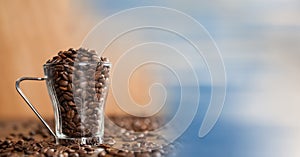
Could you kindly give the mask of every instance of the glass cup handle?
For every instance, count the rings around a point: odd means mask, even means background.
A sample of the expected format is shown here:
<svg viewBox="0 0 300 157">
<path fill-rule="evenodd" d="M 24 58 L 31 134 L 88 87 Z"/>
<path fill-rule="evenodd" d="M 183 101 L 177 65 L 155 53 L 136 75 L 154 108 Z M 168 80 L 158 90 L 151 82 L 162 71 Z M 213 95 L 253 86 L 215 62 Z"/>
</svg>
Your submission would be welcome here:
<svg viewBox="0 0 300 157">
<path fill-rule="evenodd" d="M 31 77 L 23 77 L 19 78 L 16 82 L 15 87 L 16 85 L 16 89 L 21 96 L 31 109 L 41 121 L 46 127 L 55 138 L 56 138 L 56 135 L 49 126 L 46 122 L 41 116 L 35 108 L 30 102 L 26 96 L 25 96 L 20 87 L 20 83 L 25 80 L 27 80 L 42 81 L 46 79 L 47 78 Z"/>
</svg>

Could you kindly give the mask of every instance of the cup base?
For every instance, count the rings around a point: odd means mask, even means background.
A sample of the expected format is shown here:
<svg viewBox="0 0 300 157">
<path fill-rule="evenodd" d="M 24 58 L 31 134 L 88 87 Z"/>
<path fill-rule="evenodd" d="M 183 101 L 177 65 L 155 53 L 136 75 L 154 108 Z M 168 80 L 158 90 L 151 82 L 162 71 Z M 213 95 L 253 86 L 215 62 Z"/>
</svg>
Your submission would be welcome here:
<svg viewBox="0 0 300 157">
<path fill-rule="evenodd" d="M 82 137 L 80 138 L 57 138 L 56 141 L 57 144 L 66 145 L 76 144 L 85 145 L 97 145 L 102 144 L 103 141 L 101 137 Z"/>
</svg>

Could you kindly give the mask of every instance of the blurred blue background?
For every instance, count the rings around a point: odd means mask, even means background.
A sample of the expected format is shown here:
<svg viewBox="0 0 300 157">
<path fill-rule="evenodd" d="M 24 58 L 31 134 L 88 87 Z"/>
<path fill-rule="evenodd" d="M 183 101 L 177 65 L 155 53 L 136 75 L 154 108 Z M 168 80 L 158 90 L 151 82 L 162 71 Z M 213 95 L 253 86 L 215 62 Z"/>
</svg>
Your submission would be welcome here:
<svg viewBox="0 0 300 157">
<path fill-rule="evenodd" d="M 225 1 L 181 1 L 177 0 L 173 1 L 110 1 L 106 1 L 92 1 L 91 5 L 97 15 L 99 11 L 102 16 L 106 17 L 124 9 L 143 6 L 162 6 L 175 9 L 184 12 L 194 18 L 206 28 L 220 49 L 225 65 L 227 77 L 227 95 L 223 110 L 219 119 L 215 126 L 208 135 L 203 138 L 198 138 L 198 131 L 209 103 L 211 88 L 207 71 L 202 69 L 196 72 L 203 78 L 200 84 L 200 100 L 198 112 L 191 125 L 178 140 L 180 147 L 177 156 L 200 156 L 217 157 L 221 156 L 232 157 L 280 157 L 284 156 L 295 157 L 300 156 L 300 115 L 300 85 L 299 81 L 300 75 L 299 63 L 300 55 L 300 1 L 292 0 L 249 0 L 239 1 L 235 0 Z M 168 99 L 168 104 L 178 104 L 178 95 L 180 95 L 180 87 L 170 83 L 167 90 L 171 93 L 173 99 Z"/>
</svg>

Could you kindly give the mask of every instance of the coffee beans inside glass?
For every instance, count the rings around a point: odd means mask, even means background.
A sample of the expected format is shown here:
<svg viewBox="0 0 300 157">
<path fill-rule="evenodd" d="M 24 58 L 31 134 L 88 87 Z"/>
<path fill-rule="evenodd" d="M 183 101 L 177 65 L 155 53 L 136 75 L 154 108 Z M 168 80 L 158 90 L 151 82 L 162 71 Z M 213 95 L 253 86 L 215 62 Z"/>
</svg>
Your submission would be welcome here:
<svg viewBox="0 0 300 157">
<path fill-rule="evenodd" d="M 86 51 L 85 55 L 81 55 L 75 52 L 70 51 L 69 55 L 74 57 L 69 57 L 71 61 L 63 61 L 67 58 L 68 50 L 65 55 L 67 57 L 58 57 L 61 61 L 56 61 L 55 57 L 44 65 L 44 72 L 45 76 L 41 78 L 31 77 L 23 77 L 16 81 L 16 86 L 17 90 L 30 107 L 55 138 L 57 143 L 64 144 L 72 143 L 87 144 L 97 144 L 102 143 L 102 139 L 104 132 L 104 107 L 108 91 L 109 79 L 109 74 L 111 63 L 105 58 L 97 58 L 96 54 Z M 36 80 L 40 81 L 45 80 L 52 103 L 54 111 L 55 121 L 55 133 L 48 125 L 29 101 L 20 88 L 19 83 L 25 80 Z"/>
</svg>

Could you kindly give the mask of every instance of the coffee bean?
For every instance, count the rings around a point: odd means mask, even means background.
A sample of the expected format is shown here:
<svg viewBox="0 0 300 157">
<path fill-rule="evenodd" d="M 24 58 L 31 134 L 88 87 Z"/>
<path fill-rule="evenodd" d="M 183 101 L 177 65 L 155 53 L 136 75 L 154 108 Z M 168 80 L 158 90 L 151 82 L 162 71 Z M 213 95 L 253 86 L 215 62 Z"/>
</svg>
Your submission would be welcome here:
<svg viewBox="0 0 300 157">
<path fill-rule="evenodd" d="M 75 114 L 74 110 L 69 110 L 67 113 L 67 118 L 72 119 L 73 118 Z"/>
<path fill-rule="evenodd" d="M 86 110 L 86 114 L 88 115 L 92 114 L 94 110 L 89 108 L 89 109 Z"/>
<path fill-rule="evenodd" d="M 69 147 L 74 150 L 79 150 L 80 148 L 81 147 L 77 144 L 74 144 Z"/>
<path fill-rule="evenodd" d="M 105 151 L 101 151 L 98 155 L 98 157 L 105 157 L 107 153 Z"/>
<path fill-rule="evenodd" d="M 77 153 L 71 153 L 70 152 L 69 157 L 79 157 L 79 154 Z"/>
<path fill-rule="evenodd" d="M 94 149 L 90 147 L 86 147 L 83 149 L 89 152 L 94 151 Z"/>
<path fill-rule="evenodd" d="M 46 155 L 50 157 L 54 156 L 54 149 L 49 149 L 46 151 Z"/>
<path fill-rule="evenodd" d="M 80 61 L 82 61 L 83 62 L 91 60 L 88 58 L 90 57 L 84 57 L 86 56 L 82 57 L 81 56 Z"/>
<path fill-rule="evenodd" d="M 69 96 L 71 96 L 73 101 L 73 99 L 74 99 L 72 89 L 73 89 L 72 86 L 71 82 L 69 85 L 68 83 L 68 89 L 67 87 L 68 92 L 72 92 L 72 93 L 69 93 Z"/>
<path fill-rule="evenodd" d="M 68 101 L 68 105 L 72 107 L 75 107 L 76 106 L 74 102 L 72 101 Z"/>
<path fill-rule="evenodd" d="M 66 58 L 66 62 L 68 62 L 73 63 L 74 61 L 74 60 L 70 58 Z"/>
<path fill-rule="evenodd" d="M 68 85 L 68 81 L 64 80 L 60 80 L 59 82 L 59 86 L 60 85 L 64 87 L 66 87 Z"/>
<path fill-rule="evenodd" d="M 87 153 L 89 153 L 85 150 L 82 149 L 78 150 L 79 155 L 82 156 L 86 156 Z"/>
<path fill-rule="evenodd" d="M 68 101 L 74 100 L 73 99 L 73 97 L 69 94 L 65 93 L 64 95 L 63 93 L 63 98 Z"/>
<path fill-rule="evenodd" d="M 62 65 L 56 65 L 55 68 L 56 71 L 63 71 L 64 70 L 64 66 Z"/>
<path fill-rule="evenodd" d="M 78 114 L 75 114 L 74 119 L 73 117 L 74 124 L 75 122 L 77 126 L 81 126 L 80 120 L 81 120 Z M 83 129 L 82 127 L 81 131 Z"/>
<path fill-rule="evenodd" d="M 34 140 L 33 139 L 33 137 L 31 136 L 23 136 L 22 139 L 26 141 Z"/>
<path fill-rule="evenodd" d="M 80 88 L 86 88 L 88 83 L 86 82 L 81 82 L 80 84 Z"/>
<path fill-rule="evenodd" d="M 67 147 L 66 152 L 71 153 L 77 152 L 75 150 L 68 148 Z"/>
<path fill-rule="evenodd" d="M 72 74 L 71 74 L 69 76 L 68 74 L 68 79 L 72 84 L 73 76 Z M 69 72 L 72 73 L 74 72 Z"/>
<path fill-rule="evenodd" d="M 66 52 L 61 51 L 57 54 L 64 59 L 67 58 L 66 53 Z"/>
<path fill-rule="evenodd" d="M 68 79 L 68 75 L 67 72 L 63 72 L 61 75 L 61 79 L 63 79 L 67 81 L 65 82 L 64 83 L 64 84 L 60 86 L 67 86 L 69 78 Z"/>
<path fill-rule="evenodd" d="M 108 145 L 112 146 L 117 142 L 112 138 L 106 138 L 108 139 L 104 139 L 104 143 L 108 144 Z"/>
<path fill-rule="evenodd" d="M 61 86 L 58 88 L 63 91 L 67 91 L 69 89 L 67 87 Z"/>
</svg>

